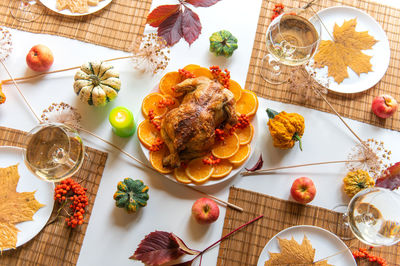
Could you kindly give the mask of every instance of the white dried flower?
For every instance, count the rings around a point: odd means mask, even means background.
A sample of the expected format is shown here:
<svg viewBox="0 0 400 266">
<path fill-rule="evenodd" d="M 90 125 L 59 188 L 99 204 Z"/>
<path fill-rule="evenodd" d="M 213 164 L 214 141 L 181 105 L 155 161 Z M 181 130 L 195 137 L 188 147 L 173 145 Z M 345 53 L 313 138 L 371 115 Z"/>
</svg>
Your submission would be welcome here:
<svg viewBox="0 0 400 266">
<path fill-rule="evenodd" d="M 42 121 L 45 122 L 50 122 L 61 123 L 69 125 L 73 127 L 74 128 L 79 128 L 80 126 L 81 116 L 79 112 L 73 107 L 66 103 L 62 102 L 57 104 L 56 103 L 52 103 L 48 108 L 44 110 L 41 116 Z"/>
<path fill-rule="evenodd" d="M 10 32 L 5 28 L 0 26 L 0 60 L 4 60 L 5 59 L 11 54 L 12 50 L 12 36 Z"/>
<path fill-rule="evenodd" d="M 136 40 L 133 44 L 131 48 L 132 55 L 132 59 L 134 63 L 135 68 L 145 72 L 150 72 L 154 74 L 161 70 L 164 70 L 168 65 L 170 58 L 169 59 L 170 50 L 165 40 L 157 35 L 156 33 L 151 33 L 143 36 L 140 40 Z"/>
<path fill-rule="evenodd" d="M 384 142 L 376 140 L 371 138 L 366 141 L 363 141 L 364 145 L 360 143 L 353 147 L 351 151 L 348 156 L 348 160 L 354 160 L 345 164 L 350 171 L 354 171 L 360 169 L 367 171 L 372 176 L 377 177 L 381 175 L 390 165 L 390 157 L 392 153 L 384 147 Z M 353 161 L 358 160 L 355 162 Z"/>
<path fill-rule="evenodd" d="M 301 102 L 309 102 L 314 103 L 319 96 L 315 90 L 317 90 L 322 94 L 327 94 L 327 90 L 325 86 L 320 84 L 324 84 L 323 81 L 316 80 L 316 74 L 311 68 L 307 68 L 307 69 L 303 66 L 299 66 L 291 70 L 288 82 L 289 86 L 289 90 L 297 96 Z"/>
</svg>

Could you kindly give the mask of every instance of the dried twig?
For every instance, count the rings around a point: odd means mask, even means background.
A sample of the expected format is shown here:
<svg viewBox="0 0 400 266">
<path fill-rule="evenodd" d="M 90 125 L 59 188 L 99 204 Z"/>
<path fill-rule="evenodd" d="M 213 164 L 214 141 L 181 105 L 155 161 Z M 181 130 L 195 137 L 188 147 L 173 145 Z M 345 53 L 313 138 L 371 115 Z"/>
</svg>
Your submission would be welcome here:
<svg viewBox="0 0 400 266">
<path fill-rule="evenodd" d="M 327 164 L 347 163 L 352 162 L 360 162 L 363 160 L 359 159 L 361 160 L 346 160 L 332 161 L 320 162 L 304 164 L 295 165 L 278 167 L 265 169 L 262 169 L 254 171 L 247 171 L 241 172 L 241 175 L 245 176 L 261 174 L 267 173 L 273 171 L 285 169 L 296 168 L 311 166 Z"/>
</svg>

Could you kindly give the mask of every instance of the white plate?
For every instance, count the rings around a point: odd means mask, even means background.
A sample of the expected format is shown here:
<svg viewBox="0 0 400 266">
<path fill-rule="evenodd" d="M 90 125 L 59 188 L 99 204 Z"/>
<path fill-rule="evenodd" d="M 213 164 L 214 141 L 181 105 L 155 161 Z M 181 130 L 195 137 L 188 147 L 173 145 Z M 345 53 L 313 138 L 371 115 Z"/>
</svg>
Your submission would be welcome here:
<svg viewBox="0 0 400 266">
<path fill-rule="evenodd" d="M 61 11 L 57 10 L 56 5 L 56 0 L 39 0 L 42 4 L 51 10 L 57 13 L 68 16 L 82 16 L 91 14 L 98 11 L 102 9 L 112 2 L 112 0 L 107 0 L 99 1 L 99 4 L 96 6 L 89 6 L 89 11 L 85 13 L 73 13 L 68 9 L 63 10 Z"/>
<path fill-rule="evenodd" d="M 47 222 L 52 212 L 54 203 L 53 194 L 54 196 L 54 184 L 52 183 L 41 180 L 28 170 L 23 161 L 22 150 L 21 148 L 5 146 L 0 146 L 0 167 L 3 168 L 13 165 L 18 164 L 18 170 L 20 177 L 17 187 L 17 192 L 31 192 L 36 190 L 35 197 L 38 202 L 45 205 L 36 212 L 33 216 L 33 221 L 28 221 L 16 224 L 16 226 L 20 231 L 17 235 L 17 242 L 16 247 L 23 245 L 34 237 L 40 232 Z"/>
<path fill-rule="evenodd" d="M 324 9 L 318 12 L 318 14 L 331 34 L 335 23 L 341 26 L 345 20 L 357 18 L 357 22 L 356 31 L 366 31 L 378 41 L 370 50 L 363 50 L 362 52 L 373 57 L 370 60 L 373 72 L 363 73 L 359 76 L 347 66 L 349 77 L 343 80 L 343 82 L 339 84 L 334 81 L 333 77 L 328 78 L 329 83 L 327 87 L 329 90 L 341 93 L 355 93 L 367 90 L 379 82 L 386 72 L 389 65 L 390 55 L 390 49 L 388 40 L 385 32 L 374 18 L 360 10 L 352 7 L 339 6 Z M 317 73 L 316 80 L 325 80 L 328 75 L 328 68 L 326 67 L 319 69 L 314 69 Z M 330 40 L 329 35 L 322 26 L 321 40 Z M 310 64 L 311 66 L 314 60 L 310 60 Z"/>
<path fill-rule="evenodd" d="M 187 184 L 190 186 L 204 186 L 202 187 L 214 185 L 224 182 L 229 179 L 233 177 L 242 170 L 252 156 L 256 148 L 256 144 L 258 137 L 258 116 L 256 112 L 256 114 L 251 121 L 251 123 L 254 129 L 254 132 L 252 140 L 250 144 L 251 148 L 251 151 L 249 156 L 245 162 L 240 166 L 237 168 L 232 169 L 231 173 L 227 176 L 223 178 L 215 179 L 211 178 L 205 182 L 201 184 L 197 184 L 191 183 Z M 150 151 L 139 141 L 142 151 L 147 159 L 149 161 L 149 157 Z M 173 173 L 169 174 L 161 174 L 163 175 L 169 179 L 180 184 L 182 184 L 178 181 L 177 181 L 173 174 Z M 139 115 L 138 124 L 136 125 L 139 125 L 145 119 L 141 111 L 140 111 Z M 155 89 L 150 92 L 157 92 L 158 90 L 159 89 Z"/>
<path fill-rule="evenodd" d="M 316 252 L 315 253 L 314 262 L 344 250 L 346 251 L 328 259 L 328 263 L 337 266 L 357 266 L 351 252 L 348 248 L 345 243 L 340 240 L 337 236 L 330 232 L 319 227 L 307 225 L 300 225 L 287 228 L 283 230 L 270 239 L 260 254 L 257 266 L 264 266 L 265 261 L 270 257 L 268 252 L 275 253 L 279 253 L 280 251 L 278 240 L 277 238 L 286 239 L 290 239 L 293 237 L 300 245 L 305 235 L 307 236 Z"/>
</svg>

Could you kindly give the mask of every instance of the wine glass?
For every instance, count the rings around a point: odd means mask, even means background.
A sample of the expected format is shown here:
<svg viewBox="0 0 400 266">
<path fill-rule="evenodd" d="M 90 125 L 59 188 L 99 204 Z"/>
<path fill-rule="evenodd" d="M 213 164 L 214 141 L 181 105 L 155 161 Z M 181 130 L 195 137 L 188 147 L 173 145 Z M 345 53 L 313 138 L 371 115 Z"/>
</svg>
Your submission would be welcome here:
<svg viewBox="0 0 400 266">
<path fill-rule="evenodd" d="M 35 20 L 41 15 L 43 10 L 38 6 L 36 1 L 34 0 L 21 0 L 19 1 L 11 0 L 9 4 L 10 14 L 17 20 L 21 22 L 31 22 Z"/>
<path fill-rule="evenodd" d="M 321 31 L 321 23 L 317 16 L 307 8 L 295 8 L 283 13 L 272 21 L 267 30 L 266 37 L 266 44 L 269 54 L 265 55 L 262 59 L 260 71 L 261 77 L 266 81 L 272 84 L 281 84 L 287 81 L 290 73 L 293 71 L 293 66 L 298 66 L 307 63 L 313 56 L 319 44 Z"/>
<path fill-rule="evenodd" d="M 82 165 L 85 155 L 85 149 L 81 138 L 76 130 L 64 124 L 56 123 L 44 123 L 37 126 L 30 131 L 26 137 L 25 142 L 26 146 L 23 153 L 25 163 L 28 169 L 41 179 L 51 182 L 57 182 L 69 177 L 76 173 Z"/>
<path fill-rule="evenodd" d="M 394 191 L 378 187 L 372 187 L 360 191 L 353 197 L 347 207 L 347 211 L 343 215 L 343 225 L 350 229 L 351 233 L 363 243 L 373 246 L 388 246 L 393 245 L 400 241 L 400 194 Z M 336 209 L 343 206 L 344 205 L 336 206 Z"/>
</svg>

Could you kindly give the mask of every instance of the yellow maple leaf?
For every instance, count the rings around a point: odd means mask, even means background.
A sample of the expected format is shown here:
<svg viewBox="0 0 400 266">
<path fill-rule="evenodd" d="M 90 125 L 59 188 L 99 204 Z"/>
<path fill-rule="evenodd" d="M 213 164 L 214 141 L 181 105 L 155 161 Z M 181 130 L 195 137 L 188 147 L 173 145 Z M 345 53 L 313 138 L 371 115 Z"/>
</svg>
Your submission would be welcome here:
<svg viewBox="0 0 400 266">
<path fill-rule="evenodd" d="M 43 205 L 36 200 L 34 196 L 35 192 L 24 192 L 20 193 L 16 191 L 17 185 L 19 180 L 18 165 L 14 165 L 4 168 L 0 168 L 0 252 L 5 249 L 14 248 L 16 247 L 18 229 L 16 228 L 15 224 L 26 221 L 29 221 L 33 220 L 33 216 Z"/>
<path fill-rule="evenodd" d="M 292 236 L 292 240 L 278 238 L 280 249 L 281 253 L 269 253 L 270 257 L 265 263 L 265 266 L 276 265 L 285 265 L 308 266 L 333 266 L 328 264 L 326 260 L 320 261 L 314 263 L 315 250 L 305 235 L 301 244 L 299 244 Z"/>
<path fill-rule="evenodd" d="M 347 66 L 359 75 L 362 73 L 367 73 L 373 70 L 370 61 L 371 57 L 365 54 L 360 50 L 366 50 L 371 49 L 373 45 L 378 41 L 368 34 L 368 31 L 359 32 L 355 31 L 357 21 L 356 18 L 344 22 L 340 27 L 335 23 L 333 34 L 334 41 L 328 40 L 321 40 L 318 52 L 314 56 L 315 67 L 320 68 L 328 65 L 328 76 L 332 76 L 339 85 L 348 76 Z"/>
</svg>

